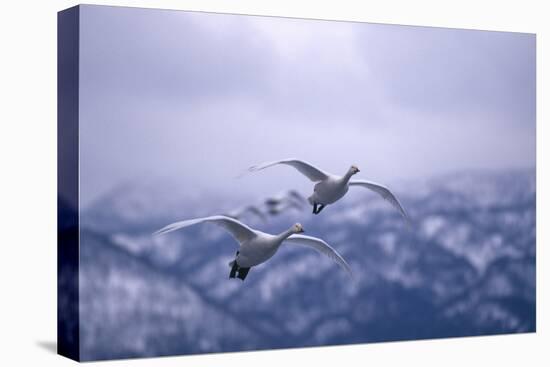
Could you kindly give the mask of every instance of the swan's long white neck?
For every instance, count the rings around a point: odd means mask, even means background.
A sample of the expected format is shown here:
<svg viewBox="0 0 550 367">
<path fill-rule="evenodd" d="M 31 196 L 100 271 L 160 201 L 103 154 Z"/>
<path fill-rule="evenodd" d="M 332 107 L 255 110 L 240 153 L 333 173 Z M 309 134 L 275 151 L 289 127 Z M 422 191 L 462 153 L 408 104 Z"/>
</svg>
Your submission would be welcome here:
<svg viewBox="0 0 550 367">
<path fill-rule="evenodd" d="M 354 174 L 353 170 L 351 169 L 350 168 L 342 178 L 342 180 L 346 183 L 348 183 L 351 178 Z"/>
<path fill-rule="evenodd" d="M 295 233 L 294 228 L 292 227 L 287 230 L 281 233 L 277 236 L 280 242 L 284 241 L 286 239 L 290 236 Z"/>
</svg>

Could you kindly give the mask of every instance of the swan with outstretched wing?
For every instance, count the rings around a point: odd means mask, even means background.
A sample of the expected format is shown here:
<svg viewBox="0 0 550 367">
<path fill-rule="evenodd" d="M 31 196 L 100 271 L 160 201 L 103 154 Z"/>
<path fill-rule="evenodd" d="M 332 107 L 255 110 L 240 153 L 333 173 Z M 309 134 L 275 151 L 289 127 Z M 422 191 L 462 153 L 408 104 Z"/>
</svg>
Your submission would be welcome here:
<svg viewBox="0 0 550 367">
<path fill-rule="evenodd" d="M 166 226 L 154 233 L 154 235 L 161 235 L 187 227 L 203 223 L 212 223 L 222 227 L 233 236 L 238 243 L 239 247 L 234 260 L 230 263 L 231 269 L 230 274 L 230 278 L 237 277 L 244 281 L 251 267 L 258 265 L 268 260 L 277 252 L 281 245 L 286 244 L 292 245 L 293 244 L 305 246 L 312 248 L 324 255 L 329 257 L 351 275 L 351 271 L 349 266 L 339 253 L 324 241 L 318 238 L 297 234 L 304 232 L 302 225 L 297 223 L 292 226 L 287 230 L 277 235 L 270 234 L 257 230 L 251 228 L 238 220 L 225 216 L 212 216 L 181 221 Z"/>
<path fill-rule="evenodd" d="M 351 178 L 360 171 L 357 166 L 352 165 L 345 174 L 341 176 L 330 174 L 318 168 L 307 162 L 297 159 L 286 159 L 265 163 L 253 166 L 248 169 L 249 172 L 255 172 L 277 165 L 287 165 L 296 169 L 310 180 L 315 183 L 313 194 L 308 199 L 309 203 L 313 206 L 313 214 L 319 214 L 324 207 L 337 201 L 343 197 L 348 191 L 350 186 L 357 186 L 366 188 L 375 192 L 381 196 L 400 212 L 407 222 L 411 222 L 405 210 L 397 198 L 387 187 L 370 181 L 360 180 L 352 180 Z"/>
</svg>

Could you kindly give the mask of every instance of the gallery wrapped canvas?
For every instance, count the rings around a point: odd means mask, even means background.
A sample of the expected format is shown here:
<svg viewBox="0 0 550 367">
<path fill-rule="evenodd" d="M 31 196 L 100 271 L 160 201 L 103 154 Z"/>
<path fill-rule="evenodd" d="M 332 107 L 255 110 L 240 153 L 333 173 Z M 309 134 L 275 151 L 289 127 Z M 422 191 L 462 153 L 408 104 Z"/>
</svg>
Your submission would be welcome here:
<svg viewBox="0 0 550 367">
<path fill-rule="evenodd" d="M 536 331 L 535 130 L 535 35 L 528 34 L 134 8 L 82 5 L 58 13 L 58 353 L 79 361 L 286 348 L 532 332 Z"/>
</svg>

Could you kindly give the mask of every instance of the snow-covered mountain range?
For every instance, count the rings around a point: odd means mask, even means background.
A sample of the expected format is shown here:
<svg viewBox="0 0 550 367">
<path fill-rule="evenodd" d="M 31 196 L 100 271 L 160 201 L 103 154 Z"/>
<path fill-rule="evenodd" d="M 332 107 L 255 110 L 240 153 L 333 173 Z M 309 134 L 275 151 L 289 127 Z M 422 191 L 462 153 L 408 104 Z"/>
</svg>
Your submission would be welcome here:
<svg viewBox="0 0 550 367">
<path fill-rule="evenodd" d="M 352 280 L 329 260 L 306 248 L 284 247 L 268 262 L 251 270 L 245 282 L 228 278 L 229 264 L 237 248 L 232 238 L 219 227 L 204 225 L 153 238 L 152 231 L 176 220 L 220 213 L 245 203 L 242 198 L 226 198 L 191 188 L 178 188 L 165 181 L 127 183 L 114 189 L 81 213 L 80 252 L 81 351 L 83 359 L 97 359 L 294 347 L 535 331 L 535 170 L 516 170 L 503 172 L 464 172 L 406 185 L 396 192 L 414 222 L 409 228 L 396 211 L 374 194 L 358 190 L 315 217 L 308 208 L 302 212 L 290 211 L 272 218 L 266 223 L 250 218 L 247 223 L 266 232 L 280 232 L 296 221 L 302 222 L 307 234 L 324 238 L 348 260 L 355 276 Z"/>
</svg>

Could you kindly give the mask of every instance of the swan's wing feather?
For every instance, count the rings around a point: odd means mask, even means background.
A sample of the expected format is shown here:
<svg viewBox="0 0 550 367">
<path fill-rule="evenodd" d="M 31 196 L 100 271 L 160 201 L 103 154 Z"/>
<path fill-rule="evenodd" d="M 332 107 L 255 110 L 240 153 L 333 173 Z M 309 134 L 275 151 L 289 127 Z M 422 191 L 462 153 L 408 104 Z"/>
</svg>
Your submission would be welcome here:
<svg viewBox="0 0 550 367">
<path fill-rule="evenodd" d="M 247 171 L 253 172 L 261 170 L 275 165 L 282 164 L 288 165 L 293 167 L 314 182 L 322 181 L 330 176 L 325 172 L 321 170 L 306 162 L 296 159 L 286 159 L 284 160 L 264 163 L 250 167 Z"/>
<path fill-rule="evenodd" d="M 293 234 L 284 241 L 283 243 L 303 245 L 313 248 L 323 254 L 330 258 L 343 268 L 349 275 L 353 275 L 351 269 L 347 263 L 340 254 L 324 241 L 318 238 L 303 235 Z"/>
<path fill-rule="evenodd" d="M 405 219 L 406 221 L 410 223 L 410 219 L 408 215 L 403 207 L 397 198 L 388 188 L 384 186 L 370 181 L 362 180 L 353 180 L 348 183 L 352 186 L 359 186 L 367 188 L 377 193 L 390 203 L 393 207 L 397 209 Z"/>
<path fill-rule="evenodd" d="M 216 224 L 222 227 L 226 230 L 239 242 L 247 241 L 256 236 L 256 232 L 252 229 L 238 220 L 225 216 L 212 216 L 208 217 L 198 218 L 176 222 L 166 226 L 154 233 L 154 235 L 160 235 L 200 223 L 208 222 Z"/>
</svg>

